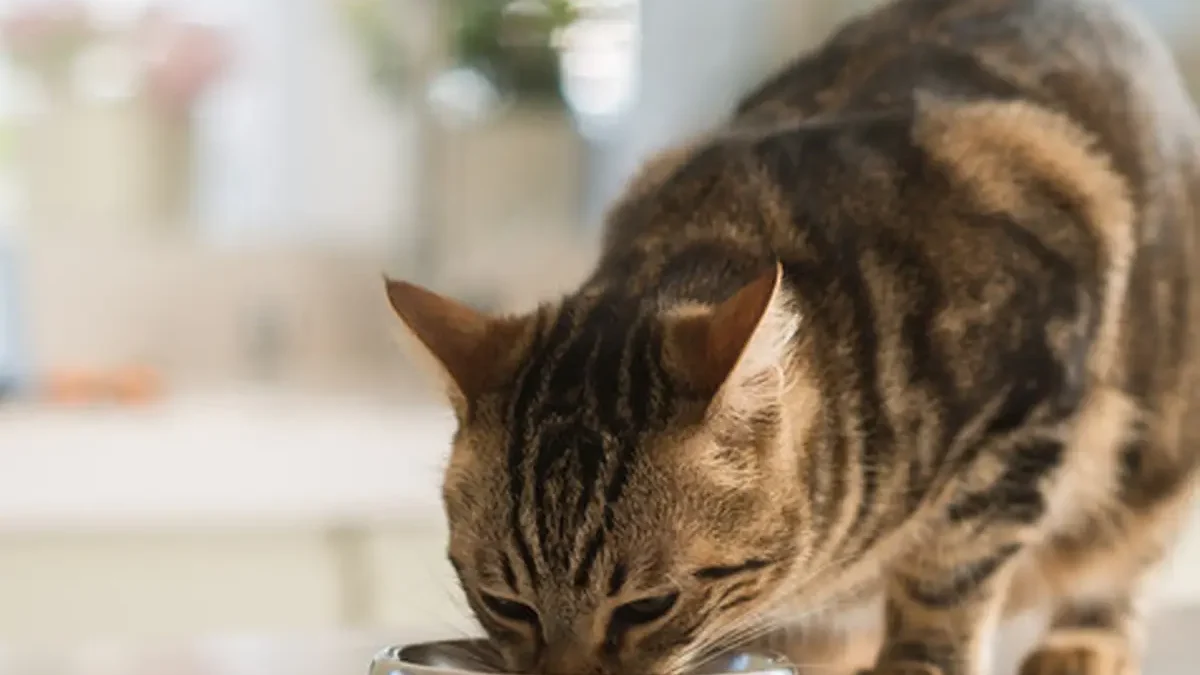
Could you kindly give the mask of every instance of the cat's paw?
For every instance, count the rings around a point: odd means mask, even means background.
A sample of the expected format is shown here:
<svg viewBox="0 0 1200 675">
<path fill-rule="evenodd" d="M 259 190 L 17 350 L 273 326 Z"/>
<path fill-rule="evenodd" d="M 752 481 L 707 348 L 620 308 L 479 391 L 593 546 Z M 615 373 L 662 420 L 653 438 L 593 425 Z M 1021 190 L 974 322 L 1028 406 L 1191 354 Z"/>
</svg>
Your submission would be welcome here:
<svg viewBox="0 0 1200 675">
<path fill-rule="evenodd" d="M 1018 675 L 1139 675 L 1139 669 L 1123 641 L 1111 639 L 1105 634 L 1081 633 L 1068 635 L 1052 635 L 1050 639 L 1025 659 Z"/>
</svg>

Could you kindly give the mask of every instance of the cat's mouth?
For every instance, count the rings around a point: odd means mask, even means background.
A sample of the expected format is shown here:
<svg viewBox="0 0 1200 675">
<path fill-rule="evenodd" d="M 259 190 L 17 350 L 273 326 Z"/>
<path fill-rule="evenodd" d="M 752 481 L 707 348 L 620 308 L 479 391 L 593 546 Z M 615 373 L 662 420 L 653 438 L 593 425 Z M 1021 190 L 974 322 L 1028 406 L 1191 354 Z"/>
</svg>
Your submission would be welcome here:
<svg viewBox="0 0 1200 675">
<path fill-rule="evenodd" d="M 445 675 L 510 674 L 502 667 L 499 653 L 485 640 L 459 640 L 424 643 L 384 649 L 373 660 L 369 675 Z M 779 656 L 766 652 L 739 651 L 719 656 L 690 672 L 689 675 L 799 675 L 800 671 Z"/>
</svg>

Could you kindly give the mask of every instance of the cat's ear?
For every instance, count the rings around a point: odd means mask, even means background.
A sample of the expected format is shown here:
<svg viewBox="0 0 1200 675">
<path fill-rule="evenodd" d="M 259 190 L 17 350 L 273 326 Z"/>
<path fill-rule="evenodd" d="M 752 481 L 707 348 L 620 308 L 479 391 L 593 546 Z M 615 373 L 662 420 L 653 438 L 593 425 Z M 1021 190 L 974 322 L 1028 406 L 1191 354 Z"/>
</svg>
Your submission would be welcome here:
<svg viewBox="0 0 1200 675">
<path fill-rule="evenodd" d="M 792 340 L 799 323 L 799 316 L 791 305 L 789 295 L 783 284 L 782 266 L 777 264 L 730 297 L 707 311 L 679 316 L 667 325 L 668 349 L 672 352 L 671 359 L 691 386 L 702 395 L 714 397 L 724 392 L 734 393 L 747 387 L 766 383 L 763 377 L 781 372 L 789 357 Z"/>
<path fill-rule="evenodd" d="M 514 368 L 530 322 L 523 318 L 494 317 L 411 283 L 384 278 L 386 291 L 390 305 L 426 356 L 431 358 L 441 376 L 451 403 L 457 412 L 462 413 L 470 401 L 501 384 Z"/>
</svg>

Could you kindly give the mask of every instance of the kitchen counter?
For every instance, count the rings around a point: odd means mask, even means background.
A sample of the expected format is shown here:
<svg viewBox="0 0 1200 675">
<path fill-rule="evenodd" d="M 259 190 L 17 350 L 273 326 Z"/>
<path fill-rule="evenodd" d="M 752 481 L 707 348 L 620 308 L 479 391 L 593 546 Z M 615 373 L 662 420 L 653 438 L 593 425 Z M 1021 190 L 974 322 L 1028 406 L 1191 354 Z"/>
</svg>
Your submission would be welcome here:
<svg viewBox="0 0 1200 675">
<path fill-rule="evenodd" d="M 0 407 L 0 532 L 213 527 L 270 527 L 381 520 L 426 524 L 440 521 L 440 471 L 454 424 L 449 410 L 431 405 L 398 404 L 382 400 L 253 393 L 191 396 L 144 408 L 57 409 Z"/>
<path fill-rule="evenodd" d="M 97 635 L 175 637 L 238 629 L 257 634 L 384 627 L 400 635 L 455 635 L 471 628 L 466 609 L 444 554 L 445 529 L 439 501 L 440 475 L 454 423 L 448 410 L 434 405 L 365 397 L 307 396 L 262 391 L 185 396 L 145 409 L 48 410 L 0 407 L 0 635 L 23 640 L 58 635 L 82 639 Z M 1159 606 L 1200 605 L 1200 531 L 1196 523 L 1158 585 Z"/>
</svg>

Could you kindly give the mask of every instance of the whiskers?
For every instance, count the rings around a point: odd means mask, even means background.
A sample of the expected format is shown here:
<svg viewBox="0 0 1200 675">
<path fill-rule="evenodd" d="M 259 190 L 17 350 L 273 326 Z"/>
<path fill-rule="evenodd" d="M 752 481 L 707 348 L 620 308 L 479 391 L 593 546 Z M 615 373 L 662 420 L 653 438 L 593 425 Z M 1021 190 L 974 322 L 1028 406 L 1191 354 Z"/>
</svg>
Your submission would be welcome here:
<svg viewBox="0 0 1200 675">
<path fill-rule="evenodd" d="M 472 672 L 483 673 L 504 673 L 503 660 L 499 653 L 491 643 L 483 640 L 474 640 L 463 645 L 464 656 L 468 656 Z"/>
<path fill-rule="evenodd" d="M 846 666 L 847 660 L 839 653 L 846 651 L 845 639 L 840 642 L 824 619 L 833 613 L 839 613 L 876 589 L 871 578 L 852 584 L 808 607 L 794 608 L 789 605 L 797 600 L 801 590 L 830 573 L 853 562 L 852 556 L 843 556 L 829 561 L 816 570 L 780 587 L 777 591 L 758 605 L 730 623 L 716 624 L 701 630 L 696 640 L 686 649 L 675 656 L 668 665 L 667 672 L 682 673 L 726 654 L 739 650 L 766 651 L 786 658 L 789 664 L 804 669 L 834 669 Z M 813 660 L 799 656 L 806 652 L 820 652 L 828 657 Z"/>
<path fill-rule="evenodd" d="M 414 658 L 415 663 L 409 664 L 418 666 L 434 668 L 441 672 L 443 668 L 463 672 L 497 674 L 506 672 L 500 655 L 491 644 L 483 640 L 465 640 L 438 644 L 435 653 L 424 654 L 419 658 Z"/>
<path fill-rule="evenodd" d="M 474 614 L 466 600 L 465 596 L 459 583 L 453 576 L 445 573 L 443 564 L 437 563 L 431 560 L 425 560 L 424 566 L 428 582 L 436 588 L 448 606 L 454 609 L 456 616 L 452 619 L 445 616 L 436 617 L 436 623 L 438 628 L 445 631 L 452 639 L 471 640 L 479 637 L 479 631 L 472 632 L 466 626 L 475 624 Z"/>
</svg>

